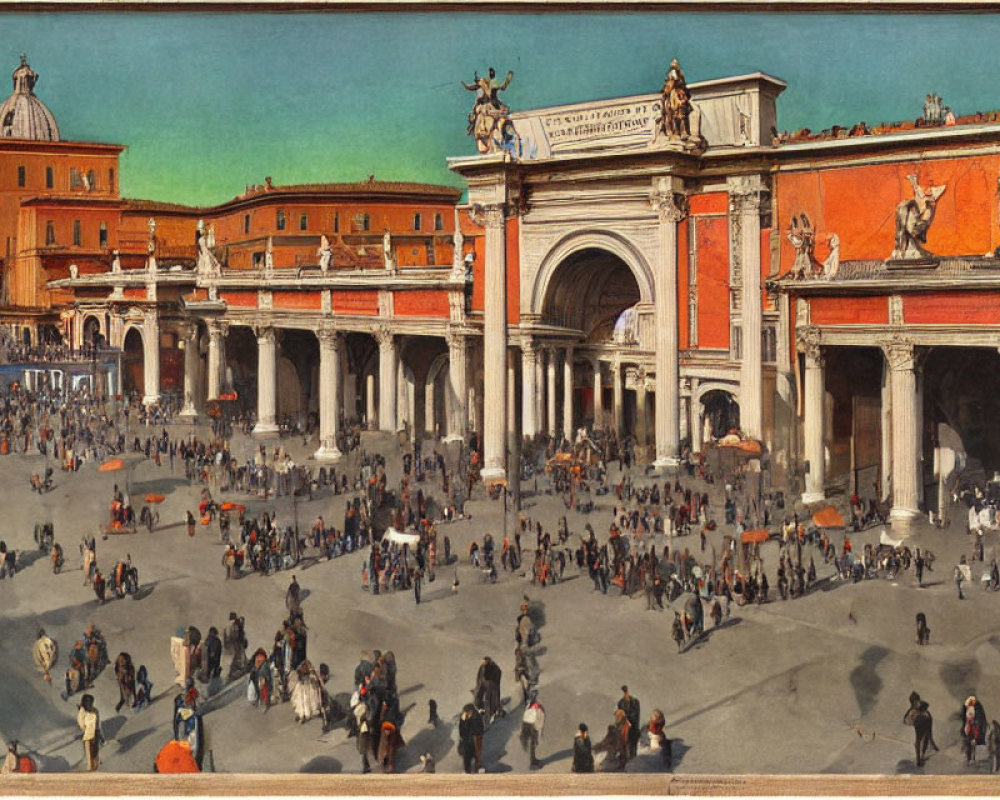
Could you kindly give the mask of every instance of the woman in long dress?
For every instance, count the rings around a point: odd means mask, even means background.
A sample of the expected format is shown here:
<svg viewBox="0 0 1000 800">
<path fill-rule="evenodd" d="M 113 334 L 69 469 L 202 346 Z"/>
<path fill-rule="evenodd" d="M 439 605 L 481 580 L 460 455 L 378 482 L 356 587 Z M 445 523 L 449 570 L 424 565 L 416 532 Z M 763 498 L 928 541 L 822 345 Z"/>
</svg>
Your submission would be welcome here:
<svg viewBox="0 0 1000 800">
<path fill-rule="evenodd" d="M 293 674 L 297 677 L 291 694 L 291 699 L 296 720 L 299 723 L 303 723 L 314 717 L 322 716 L 322 683 L 318 674 L 312 666 L 310 661 L 305 660 Z"/>
</svg>

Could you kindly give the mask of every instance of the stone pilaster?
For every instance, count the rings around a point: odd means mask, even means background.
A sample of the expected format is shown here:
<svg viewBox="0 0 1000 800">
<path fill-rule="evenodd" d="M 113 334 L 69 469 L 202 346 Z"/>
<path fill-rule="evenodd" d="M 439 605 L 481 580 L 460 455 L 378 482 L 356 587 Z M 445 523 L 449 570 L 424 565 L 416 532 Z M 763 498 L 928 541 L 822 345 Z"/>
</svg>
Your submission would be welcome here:
<svg viewBox="0 0 1000 800">
<path fill-rule="evenodd" d="M 602 365 L 599 359 L 593 360 L 593 392 L 594 426 L 595 429 L 604 429 L 603 389 L 603 384 Z"/>
<path fill-rule="evenodd" d="M 506 476 L 506 437 L 508 426 L 508 407 L 504 400 L 507 396 L 507 297 L 505 231 L 505 207 L 502 202 L 478 207 L 475 211 L 476 220 L 485 227 L 484 304 L 484 340 L 483 344 L 484 372 L 484 429 L 483 433 L 484 465 L 481 474 L 484 481 L 503 480 Z"/>
<path fill-rule="evenodd" d="M 808 330 L 799 338 L 799 350 L 805 354 L 804 419 L 804 444 L 805 454 L 808 464 L 808 471 L 805 477 L 805 490 L 802 496 L 802 501 L 807 504 L 822 501 L 825 497 L 824 399 L 824 363 L 822 351 L 817 334 Z"/>
<path fill-rule="evenodd" d="M 448 434 L 445 441 L 463 441 L 468 425 L 468 416 L 467 357 L 468 351 L 467 340 L 464 335 L 449 333 L 447 339 L 449 350 L 449 401 Z"/>
<path fill-rule="evenodd" d="M 574 437 L 573 424 L 573 396 L 574 386 L 573 363 L 573 350 L 570 346 L 564 349 L 563 384 L 563 435 L 567 440 L 572 441 Z"/>
<path fill-rule="evenodd" d="M 313 456 L 318 460 L 326 463 L 339 461 L 342 455 L 337 446 L 337 437 L 341 404 L 340 367 L 343 339 L 340 333 L 328 327 L 323 327 L 317 333 L 320 354 L 319 377 L 319 401 L 320 447 Z"/>
<path fill-rule="evenodd" d="M 547 348 L 547 411 L 548 433 L 551 438 L 555 439 L 558 435 L 558 427 L 556 408 L 556 381 L 557 377 L 556 352 L 554 348 Z"/>
<path fill-rule="evenodd" d="M 739 242 L 742 277 L 743 300 L 741 312 L 742 348 L 740 367 L 740 420 L 743 431 L 752 438 L 761 439 L 763 434 L 763 412 L 761 347 L 762 333 L 760 238 L 760 214 L 763 185 L 758 175 L 732 177 L 729 182 L 730 203 L 739 217 Z"/>
<path fill-rule="evenodd" d="M 619 439 L 624 431 L 624 391 L 622 373 L 620 362 L 616 359 L 612 365 L 613 401 L 613 408 L 614 430 Z"/>
<path fill-rule="evenodd" d="M 537 384 L 537 370 L 538 350 L 536 344 L 531 340 L 527 339 L 522 342 L 521 350 L 522 354 L 522 432 L 525 437 L 534 437 L 537 432 L 536 416 L 537 406 L 537 395 L 539 388 Z"/>
<path fill-rule="evenodd" d="M 217 399 L 222 391 L 224 364 L 224 352 L 226 328 L 224 324 L 212 320 L 208 325 L 209 339 L 208 358 L 207 395 L 209 399 Z"/>
<path fill-rule="evenodd" d="M 652 207 L 659 215 L 658 233 L 659 243 L 655 272 L 656 289 L 655 312 L 656 391 L 655 396 L 655 467 L 675 466 L 679 460 L 679 353 L 677 299 L 677 225 L 687 214 L 687 204 L 682 181 L 674 178 L 657 178 L 650 197 Z"/>
<path fill-rule="evenodd" d="M 183 332 L 184 336 L 184 404 L 179 416 L 187 418 L 192 418 L 196 416 L 196 394 L 198 390 L 199 380 L 200 355 L 198 351 L 198 324 L 188 324 Z"/>
</svg>

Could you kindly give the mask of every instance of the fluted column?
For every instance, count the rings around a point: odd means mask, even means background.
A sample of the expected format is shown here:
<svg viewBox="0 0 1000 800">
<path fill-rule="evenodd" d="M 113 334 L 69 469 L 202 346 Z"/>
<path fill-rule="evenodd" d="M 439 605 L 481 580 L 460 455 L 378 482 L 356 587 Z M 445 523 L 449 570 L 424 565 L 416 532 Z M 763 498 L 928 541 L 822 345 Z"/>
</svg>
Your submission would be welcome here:
<svg viewBox="0 0 1000 800">
<path fill-rule="evenodd" d="M 337 439 L 341 400 L 340 377 L 340 364 L 343 341 L 342 334 L 330 328 L 321 328 L 317 333 L 320 354 L 319 375 L 319 402 L 320 446 L 314 455 L 317 461 L 334 462 L 340 460 L 342 455 L 337 446 Z"/>
<path fill-rule="evenodd" d="M 593 392 L 594 426 L 595 429 L 603 429 L 603 389 L 602 366 L 600 360 L 596 359 L 593 362 Z"/>
<path fill-rule="evenodd" d="M 456 334 L 450 334 L 447 338 L 449 349 L 449 363 L 450 413 L 448 419 L 448 435 L 445 441 L 460 441 L 464 439 L 468 423 L 468 419 L 467 354 L 467 341 L 465 336 Z"/>
<path fill-rule="evenodd" d="M 543 432 L 545 429 L 545 393 L 546 389 L 544 368 L 545 350 L 542 348 L 536 348 L 535 373 L 535 424 L 536 432 Z"/>
<path fill-rule="evenodd" d="M 889 496 L 892 486 L 892 457 L 892 388 L 891 371 L 887 362 L 883 358 L 882 373 L 881 398 L 881 490 L 879 500 L 884 500 Z"/>
<path fill-rule="evenodd" d="M 271 326 L 261 326 L 256 331 L 258 344 L 257 407 L 257 422 L 253 431 L 254 435 L 266 437 L 275 436 L 280 432 L 277 423 L 277 353 L 278 331 Z"/>
<path fill-rule="evenodd" d="M 153 309 L 146 312 L 144 318 L 143 329 L 144 367 L 144 396 L 142 402 L 146 405 L 156 405 L 160 399 L 160 331 L 157 311 Z"/>
<path fill-rule="evenodd" d="M 816 340 L 810 339 L 799 343 L 805 355 L 804 418 L 804 445 L 808 468 L 805 478 L 805 490 L 802 496 L 802 501 L 807 504 L 822 501 L 825 497 L 824 405 L 824 362 L 821 348 Z"/>
<path fill-rule="evenodd" d="M 506 476 L 506 462 L 507 404 L 503 401 L 507 396 L 507 293 L 504 203 L 482 207 L 480 214 L 485 233 L 483 361 L 484 365 L 484 429 L 483 433 L 484 465 L 481 474 L 484 481 L 503 480 Z"/>
<path fill-rule="evenodd" d="M 379 348 L 379 399 L 378 428 L 382 431 L 393 432 L 397 430 L 396 402 L 397 396 L 397 387 L 396 383 L 398 359 L 395 337 L 389 330 L 383 329 L 376 333 L 376 338 Z"/>
<path fill-rule="evenodd" d="M 209 335 L 207 389 L 207 399 L 217 399 L 221 393 L 224 364 L 224 329 L 222 325 L 216 322 L 208 322 Z"/>
<path fill-rule="evenodd" d="M 653 207 L 659 214 L 659 246 L 655 270 L 656 292 L 655 300 L 656 360 L 655 429 L 656 467 L 676 466 L 679 460 L 679 369 L 677 291 L 677 224 L 686 216 L 686 199 L 682 193 L 683 183 L 676 179 L 662 178 L 657 180 L 651 199 Z"/>
<path fill-rule="evenodd" d="M 624 391 L 622 375 L 622 370 L 619 362 L 617 360 L 612 364 L 613 376 L 613 408 L 614 430 L 617 436 L 621 437 L 624 431 Z"/>
<path fill-rule="evenodd" d="M 740 420 L 742 430 L 752 438 L 761 439 L 763 434 L 761 341 L 762 332 L 760 230 L 761 182 L 759 176 L 741 176 L 730 180 L 730 199 L 739 217 L 740 241 L 740 260 L 742 283 L 742 348 L 740 368 Z"/>
<path fill-rule="evenodd" d="M 573 348 L 567 347 L 564 351 L 563 380 L 563 435 L 569 441 L 573 441 L 574 436 L 573 425 L 573 396 L 574 386 L 573 363 Z"/>
<path fill-rule="evenodd" d="M 506 387 L 506 404 L 507 410 L 506 417 L 507 433 L 508 438 L 515 438 L 517 417 L 516 412 L 516 370 L 514 350 L 512 348 L 507 350 L 506 359 L 507 376 Z M 487 400 L 485 406 L 491 405 Z"/>
<path fill-rule="evenodd" d="M 556 352 L 554 348 L 547 349 L 547 376 L 548 380 L 547 397 L 547 410 L 548 434 L 552 439 L 556 439 L 558 435 L 558 426 L 556 410 L 556 380 L 557 376 L 556 357 Z"/>
<path fill-rule="evenodd" d="M 524 340 L 521 347 L 522 359 L 522 432 L 525 437 L 534 437 L 537 431 L 536 419 L 538 386 L 537 381 L 537 370 L 538 348 L 532 340 Z"/>
<path fill-rule="evenodd" d="M 192 418 L 196 416 L 196 395 L 198 388 L 198 372 L 200 364 L 200 356 L 198 350 L 198 324 L 189 324 L 184 330 L 184 404 L 179 416 L 187 418 Z"/>
<path fill-rule="evenodd" d="M 647 398 L 645 382 L 645 375 L 640 371 L 637 377 L 636 388 L 636 439 L 639 446 L 644 448 L 647 444 L 648 435 L 647 412 Z"/>
<path fill-rule="evenodd" d="M 703 424 L 700 413 L 701 407 L 701 403 L 698 396 L 699 379 L 693 378 L 691 382 L 691 392 L 689 408 L 689 413 L 690 417 L 689 428 L 692 452 L 701 452 L 703 444 L 702 438 L 703 430 Z"/>
<path fill-rule="evenodd" d="M 920 411 L 918 404 L 916 351 L 913 342 L 898 337 L 882 346 L 891 375 L 892 432 L 892 506 L 890 516 L 893 523 L 907 523 L 918 516 L 920 469 L 919 459 Z"/>
</svg>

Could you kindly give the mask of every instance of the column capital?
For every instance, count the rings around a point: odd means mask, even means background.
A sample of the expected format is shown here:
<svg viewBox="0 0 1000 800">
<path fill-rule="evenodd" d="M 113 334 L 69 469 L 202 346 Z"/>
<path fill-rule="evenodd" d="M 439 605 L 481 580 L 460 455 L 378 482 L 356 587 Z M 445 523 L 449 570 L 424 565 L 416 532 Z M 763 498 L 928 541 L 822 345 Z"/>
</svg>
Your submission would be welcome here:
<svg viewBox="0 0 1000 800">
<path fill-rule="evenodd" d="M 683 191 L 683 182 L 678 179 L 666 178 L 659 178 L 655 180 L 649 196 L 650 207 L 659 214 L 661 222 L 667 222 L 678 223 L 687 217 L 689 210 L 688 197 Z"/>
<path fill-rule="evenodd" d="M 193 320 L 189 320 L 182 323 L 179 327 L 179 331 L 181 334 L 183 339 L 193 342 L 197 340 L 198 334 L 198 328 L 197 321 Z"/>
<path fill-rule="evenodd" d="M 912 340 L 901 336 L 894 336 L 879 342 L 890 371 L 896 372 L 915 371 L 917 367 L 917 356 L 915 344 Z"/>
<path fill-rule="evenodd" d="M 820 331 L 812 327 L 800 329 L 796 331 L 796 343 L 797 351 L 805 355 L 807 363 L 819 367 L 823 367 L 823 357 Z"/>
<path fill-rule="evenodd" d="M 226 321 L 213 319 L 205 322 L 210 336 L 227 336 L 230 323 Z"/>
<path fill-rule="evenodd" d="M 520 344 L 522 353 L 522 359 L 533 362 L 537 360 L 540 351 L 540 347 L 535 339 L 528 337 L 522 339 Z"/>
<path fill-rule="evenodd" d="M 502 228 L 507 214 L 507 204 L 502 203 L 480 204 L 477 203 L 472 205 L 468 212 L 470 219 L 476 224 L 481 227 L 490 228 Z"/>
<path fill-rule="evenodd" d="M 280 330 L 270 325 L 257 325 L 253 327 L 258 343 L 264 343 L 274 345 L 278 343 L 280 339 Z"/>
<path fill-rule="evenodd" d="M 340 348 L 343 343 L 343 336 L 341 332 L 331 326 L 325 325 L 321 325 L 316 331 L 316 335 L 321 347 L 331 348 L 335 350 Z"/>
<path fill-rule="evenodd" d="M 766 191 L 766 187 L 759 174 L 731 176 L 727 180 L 727 186 L 733 210 L 746 213 L 757 213 L 761 210 L 763 196 Z"/>
<path fill-rule="evenodd" d="M 380 326 L 373 331 L 373 335 L 376 340 L 381 351 L 387 351 L 392 350 L 395 346 L 395 335 L 391 329 L 387 326 Z"/>
<path fill-rule="evenodd" d="M 449 348 L 450 349 L 466 349 L 468 345 L 468 337 L 464 334 L 460 332 L 452 330 L 447 330 L 444 337 Z"/>
</svg>

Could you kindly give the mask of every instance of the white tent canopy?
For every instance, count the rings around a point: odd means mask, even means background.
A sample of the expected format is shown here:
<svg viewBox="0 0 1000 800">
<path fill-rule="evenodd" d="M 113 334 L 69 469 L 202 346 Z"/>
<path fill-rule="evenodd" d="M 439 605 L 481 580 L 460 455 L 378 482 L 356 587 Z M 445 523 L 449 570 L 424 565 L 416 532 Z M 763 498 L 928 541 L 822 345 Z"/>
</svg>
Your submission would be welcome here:
<svg viewBox="0 0 1000 800">
<path fill-rule="evenodd" d="M 406 544 L 415 549 L 420 540 L 419 534 L 410 534 L 404 533 L 394 528 L 389 527 L 383 536 L 383 540 L 402 545 Z"/>
</svg>

